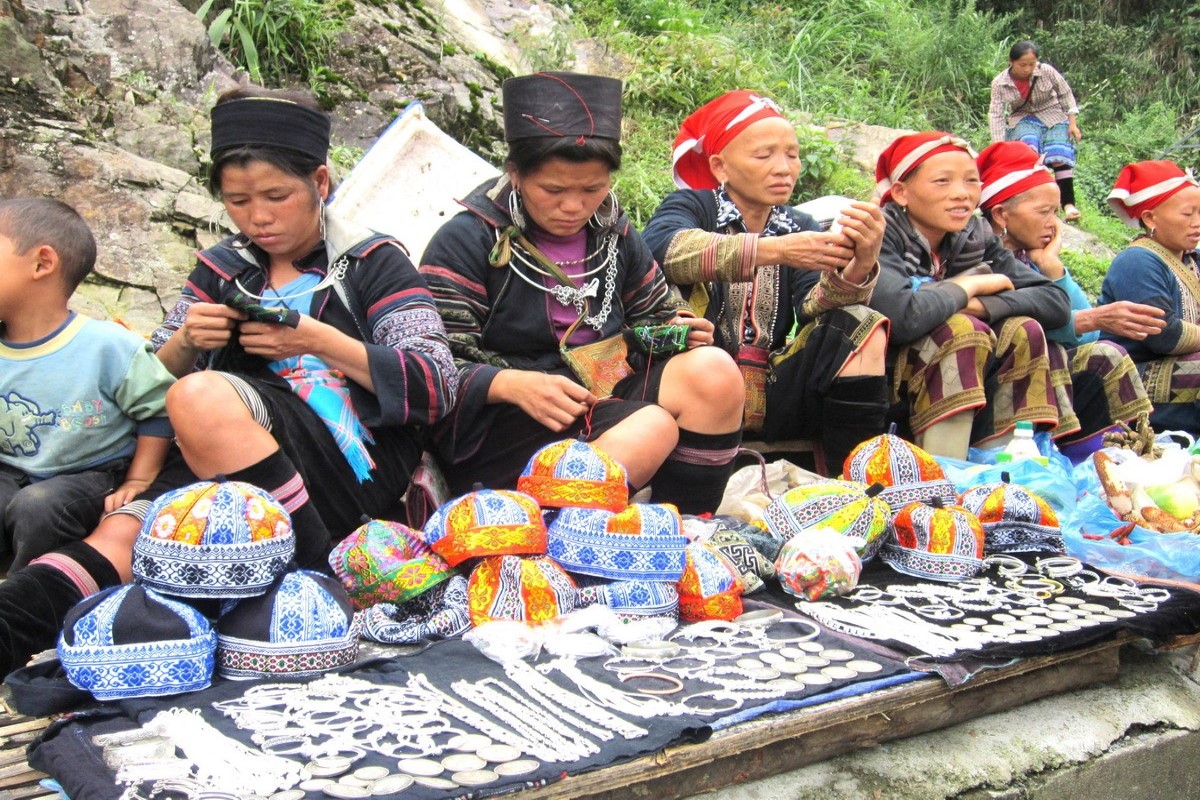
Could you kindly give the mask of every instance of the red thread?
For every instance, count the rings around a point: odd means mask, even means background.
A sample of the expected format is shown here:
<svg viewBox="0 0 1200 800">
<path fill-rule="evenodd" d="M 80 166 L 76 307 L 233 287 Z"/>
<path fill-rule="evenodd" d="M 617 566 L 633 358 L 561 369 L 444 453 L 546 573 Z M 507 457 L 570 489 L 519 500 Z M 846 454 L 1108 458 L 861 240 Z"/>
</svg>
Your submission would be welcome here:
<svg viewBox="0 0 1200 800">
<path fill-rule="evenodd" d="M 579 136 L 577 144 L 581 146 L 586 143 L 586 136 L 595 136 L 595 121 L 589 106 L 582 96 L 568 83 L 559 77 L 548 73 L 541 72 L 534 75 L 550 79 L 558 82 L 574 95 L 584 110 L 589 120 L 590 129 L 588 134 Z M 540 120 L 528 114 L 522 114 L 522 117 L 539 127 L 559 137 L 565 136 L 562 132 L 556 130 L 545 124 Z"/>
</svg>

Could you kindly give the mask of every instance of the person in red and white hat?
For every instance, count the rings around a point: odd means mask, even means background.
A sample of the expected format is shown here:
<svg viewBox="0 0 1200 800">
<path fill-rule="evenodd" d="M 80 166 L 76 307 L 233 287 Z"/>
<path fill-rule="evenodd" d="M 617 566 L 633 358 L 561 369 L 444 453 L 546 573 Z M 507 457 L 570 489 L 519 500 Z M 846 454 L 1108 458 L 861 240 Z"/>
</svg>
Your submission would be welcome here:
<svg viewBox="0 0 1200 800">
<path fill-rule="evenodd" d="M 880 154 L 875 172 L 887 225 L 880 257 L 881 275 L 870 305 L 892 320 L 890 364 L 894 362 L 896 397 L 918 445 L 932 454 L 965 458 L 969 444 L 1002 445 L 1018 420 L 1071 430 L 1074 413 L 1056 398 L 1044 329 L 1057 329 L 1069 321 L 1070 304 L 1066 294 L 1045 277 L 1021 264 L 975 212 L 981 197 L 981 182 L 974 152 L 966 142 L 945 132 L 925 132 L 898 137 Z"/>
<path fill-rule="evenodd" d="M 1141 331 L 1108 333 L 1104 336 L 1123 346 L 1133 358 L 1147 386 L 1152 387 L 1150 399 L 1155 408 L 1149 420 L 1158 429 L 1184 430 L 1200 436 L 1200 323 L 1200 265 L 1196 247 L 1200 241 L 1200 185 L 1193 176 L 1172 161 L 1142 161 L 1124 167 L 1107 199 L 1112 208 L 1127 225 L 1142 230 L 1136 239 L 1114 259 L 1103 282 L 1100 303 L 1112 303 L 1122 300 L 1154 306 L 1165 312 L 1163 329 L 1152 334 Z"/>
<path fill-rule="evenodd" d="M 887 320 L 864 305 L 876 284 L 878 254 L 884 226 L 881 210 L 873 203 L 852 203 L 844 210 L 838 230 L 822 231 L 814 219 L 789 207 L 800 170 L 800 148 L 793 125 L 772 100 L 746 89 L 721 94 L 685 119 L 673 147 L 674 178 L 680 189 L 667 197 L 647 224 L 644 236 L 669 279 L 680 286 L 696 311 L 716 323 L 716 343 L 736 357 L 747 382 L 744 428 L 769 440 L 803 437 L 819 439 L 826 471 L 837 476 L 847 454 L 860 442 L 882 432 L 888 405 L 884 368 L 887 337 Z M 797 324 L 800 330 L 789 347 L 789 334 Z"/>
<path fill-rule="evenodd" d="M 981 210 L 1002 242 L 1022 262 L 1050 279 L 1071 298 L 1072 314 L 1067 326 L 1047 331 L 1056 368 L 1060 361 L 1071 374 L 1071 382 L 1055 387 L 1061 392 L 1069 392 L 1070 403 L 1077 410 L 1081 427 L 1079 433 L 1058 438 L 1058 445 L 1068 457 L 1080 459 L 1101 446 L 1103 434 L 1119 421 L 1130 421 L 1152 410 L 1144 386 L 1125 350 L 1113 342 L 1099 341 L 1100 333 L 1156 333 L 1164 326 L 1161 309 L 1124 300 L 1094 308 L 1059 257 L 1064 224 L 1057 217 L 1060 195 L 1052 170 L 1043 165 L 1041 156 L 1021 141 L 996 142 L 978 154 L 977 163 L 982 179 Z"/>
</svg>

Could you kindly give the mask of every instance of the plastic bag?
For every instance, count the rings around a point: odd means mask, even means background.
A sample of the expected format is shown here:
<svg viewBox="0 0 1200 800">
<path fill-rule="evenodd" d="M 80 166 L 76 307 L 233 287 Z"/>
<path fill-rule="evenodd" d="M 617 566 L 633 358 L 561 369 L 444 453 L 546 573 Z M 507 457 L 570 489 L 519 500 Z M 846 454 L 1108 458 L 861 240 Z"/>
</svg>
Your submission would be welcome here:
<svg viewBox="0 0 1200 800">
<path fill-rule="evenodd" d="M 799 532 L 785 543 L 776 562 L 775 566 L 781 585 L 788 593 L 813 601 L 824 598 L 846 594 L 857 586 L 862 566 L 854 541 L 829 527 Z"/>
<path fill-rule="evenodd" d="M 729 479 L 720 505 L 716 513 L 720 515 L 728 515 L 747 522 L 761 521 L 766 508 L 774 497 L 792 488 L 824 479 L 820 475 L 803 469 L 787 460 L 781 459 L 767 463 L 754 464 L 737 470 Z"/>
</svg>

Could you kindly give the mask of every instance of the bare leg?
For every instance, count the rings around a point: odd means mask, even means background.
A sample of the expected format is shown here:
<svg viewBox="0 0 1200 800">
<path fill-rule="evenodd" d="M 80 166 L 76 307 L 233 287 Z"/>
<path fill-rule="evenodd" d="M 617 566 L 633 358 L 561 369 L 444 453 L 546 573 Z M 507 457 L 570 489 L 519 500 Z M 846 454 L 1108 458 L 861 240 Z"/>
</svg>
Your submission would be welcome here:
<svg viewBox="0 0 1200 800">
<path fill-rule="evenodd" d="M 885 374 L 885 359 L 888 342 L 886 328 L 881 325 L 873 331 L 858 351 L 851 356 L 838 374 L 838 377 L 874 376 L 881 376 Z"/>
<path fill-rule="evenodd" d="M 120 577 L 122 584 L 132 581 L 131 563 L 133 546 L 141 528 L 141 522 L 135 517 L 129 514 L 113 514 L 104 518 L 97 527 L 84 541 L 109 561 Z"/>
<path fill-rule="evenodd" d="M 725 351 L 715 347 L 700 347 L 676 356 L 669 361 L 664 369 L 658 403 L 673 415 L 681 429 L 704 434 L 727 433 L 741 429 L 745 402 L 743 378 L 735 363 Z"/>
<path fill-rule="evenodd" d="M 181 452 L 190 469 L 201 479 L 234 472 L 258 463 L 278 450 L 278 445 L 270 433 L 257 423 L 241 398 L 219 373 L 199 372 L 185 376 L 170 388 L 167 395 L 167 408 Z"/>
<path fill-rule="evenodd" d="M 963 460 L 967 458 L 974 415 L 974 410 L 965 410 L 931 425 L 916 436 L 917 444 L 932 455 L 954 458 Z"/>
<path fill-rule="evenodd" d="M 638 489 L 648 483 L 677 444 L 679 435 L 678 427 L 669 412 L 658 406 L 648 406 L 637 411 L 596 439 L 593 444 L 613 458 L 625 468 L 630 485 Z"/>
</svg>

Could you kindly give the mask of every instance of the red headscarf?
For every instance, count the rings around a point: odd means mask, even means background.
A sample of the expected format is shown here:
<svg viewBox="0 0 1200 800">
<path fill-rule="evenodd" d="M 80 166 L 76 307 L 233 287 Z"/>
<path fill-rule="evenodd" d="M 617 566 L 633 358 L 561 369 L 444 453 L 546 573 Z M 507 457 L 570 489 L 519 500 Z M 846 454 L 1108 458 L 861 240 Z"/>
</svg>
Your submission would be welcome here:
<svg viewBox="0 0 1200 800">
<path fill-rule="evenodd" d="M 736 90 L 725 94 L 709 102 L 690 115 L 683 123 L 674 143 L 672 156 L 674 181 L 679 188 L 704 189 L 716 189 L 719 183 L 709 168 L 708 157 L 721 153 L 733 139 L 750 125 L 760 120 L 775 117 L 783 118 L 780 108 L 774 101 L 747 90 Z"/>
<path fill-rule="evenodd" d="M 980 205 L 985 210 L 1043 184 L 1055 183 L 1053 172 L 1042 163 L 1042 158 L 1033 148 L 1021 141 L 1006 141 L 992 144 L 979 154 L 976 160 L 983 184 Z"/>
<path fill-rule="evenodd" d="M 975 158 L 976 154 L 967 142 L 948 133 L 938 131 L 917 133 L 898 137 L 881 153 L 877 161 L 876 172 L 877 189 L 881 194 L 881 205 L 891 201 L 890 189 L 894 183 L 900 181 L 931 156 L 945 152 L 962 151 Z"/>
<path fill-rule="evenodd" d="M 1200 185 L 1189 171 L 1185 171 L 1171 160 L 1143 161 L 1128 165 L 1121 171 L 1107 199 L 1116 214 L 1130 227 L 1139 228 L 1141 224 L 1140 216 L 1145 211 L 1151 210 L 1179 191 L 1187 187 Z"/>
</svg>

